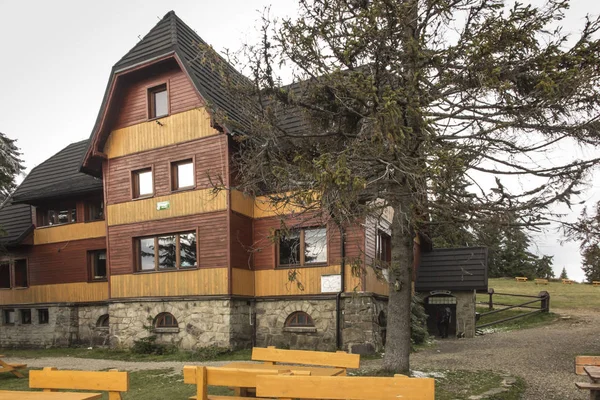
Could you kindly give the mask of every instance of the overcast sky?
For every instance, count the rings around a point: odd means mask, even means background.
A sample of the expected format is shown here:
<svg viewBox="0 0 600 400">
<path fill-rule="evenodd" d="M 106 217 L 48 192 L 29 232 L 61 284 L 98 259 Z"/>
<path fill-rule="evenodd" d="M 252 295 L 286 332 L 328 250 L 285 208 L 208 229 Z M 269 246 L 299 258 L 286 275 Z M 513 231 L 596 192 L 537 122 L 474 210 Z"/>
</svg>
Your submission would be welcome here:
<svg viewBox="0 0 600 400">
<path fill-rule="evenodd" d="M 70 143 L 88 138 L 96 118 L 112 65 L 140 40 L 168 11 L 173 10 L 208 43 L 218 50 L 239 48 L 247 35 L 253 35 L 259 15 L 258 11 L 271 4 L 271 15 L 290 16 L 295 14 L 297 0 L 193 0 L 159 1 L 155 0 L 133 1 L 56 1 L 0 0 L 0 132 L 17 139 L 28 171 Z M 555 256 L 554 268 L 557 274 L 566 266 L 571 278 L 583 280 L 577 243 L 569 243 L 561 247 L 559 234 L 551 231 L 542 235 L 536 235 L 536 249 L 541 253 Z M 600 1 L 575 0 L 564 24 L 565 30 L 576 32 L 581 29 L 585 13 L 600 14 Z M 599 187 L 591 187 L 584 199 L 591 200 L 599 197 Z M 579 209 L 573 211 L 565 210 L 573 219 Z"/>
</svg>

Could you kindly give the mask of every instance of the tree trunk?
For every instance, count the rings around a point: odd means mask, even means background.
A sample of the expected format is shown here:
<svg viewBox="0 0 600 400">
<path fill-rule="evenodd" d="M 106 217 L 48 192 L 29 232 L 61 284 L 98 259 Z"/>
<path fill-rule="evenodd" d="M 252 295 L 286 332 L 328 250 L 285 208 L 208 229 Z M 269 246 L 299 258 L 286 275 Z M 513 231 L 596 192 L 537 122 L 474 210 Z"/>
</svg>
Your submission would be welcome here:
<svg viewBox="0 0 600 400">
<path fill-rule="evenodd" d="M 407 373 L 409 369 L 409 359 L 411 347 L 411 320 L 412 272 L 414 255 L 413 251 L 414 245 L 413 234 L 406 217 L 406 211 L 410 212 L 410 204 L 405 203 L 394 207 L 394 215 L 392 225 L 392 260 L 389 273 L 389 291 L 387 325 L 387 332 L 383 369 L 400 373 Z"/>
</svg>

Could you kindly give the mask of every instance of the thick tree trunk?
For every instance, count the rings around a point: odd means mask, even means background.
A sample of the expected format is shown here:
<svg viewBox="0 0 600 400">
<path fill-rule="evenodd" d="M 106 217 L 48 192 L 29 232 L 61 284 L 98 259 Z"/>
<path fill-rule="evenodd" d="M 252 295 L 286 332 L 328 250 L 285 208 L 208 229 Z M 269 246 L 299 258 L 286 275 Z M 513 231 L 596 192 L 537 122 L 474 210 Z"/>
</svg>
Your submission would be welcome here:
<svg viewBox="0 0 600 400">
<path fill-rule="evenodd" d="M 394 216 L 392 226 L 392 261 L 389 273 L 389 291 L 387 325 L 387 335 L 383 365 L 384 369 L 401 373 L 409 372 L 409 360 L 411 345 L 411 312 L 410 308 L 412 292 L 412 271 L 414 255 L 413 250 L 413 235 L 406 217 L 406 210 L 411 210 L 408 203 L 394 207 Z"/>
</svg>

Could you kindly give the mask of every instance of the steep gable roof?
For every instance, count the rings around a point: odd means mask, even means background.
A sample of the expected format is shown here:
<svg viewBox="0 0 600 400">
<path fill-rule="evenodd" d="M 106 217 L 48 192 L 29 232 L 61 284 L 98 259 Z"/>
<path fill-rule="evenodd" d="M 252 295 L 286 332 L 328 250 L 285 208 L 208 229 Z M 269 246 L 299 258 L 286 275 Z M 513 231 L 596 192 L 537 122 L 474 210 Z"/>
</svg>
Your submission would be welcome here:
<svg viewBox="0 0 600 400">
<path fill-rule="evenodd" d="M 96 144 L 94 137 L 99 134 L 106 134 L 102 129 L 103 118 L 109 106 L 111 89 L 115 86 L 117 76 L 140 65 L 171 56 L 177 59 L 199 94 L 205 101 L 212 111 L 225 114 L 229 118 L 242 126 L 246 124 L 241 103 L 228 91 L 223 72 L 227 70 L 228 78 L 235 80 L 237 84 L 248 82 L 247 78 L 235 70 L 224 58 L 217 56 L 212 65 L 203 61 L 200 46 L 207 46 L 206 42 L 176 15 L 174 11 L 170 11 L 126 54 L 113 66 L 109 81 L 97 120 L 90 139 L 90 146 Z M 88 148 L 82 163 L 85 167 L 87 159 L 95 152 L 101 150 Z"/>
<path fill-rule="evenodd" d="M 464 247 L 462 248 L 445 248 L 435 249 L 430 252 L 425 252 L 421 254 L 421 260 L 417 272 L 417 276 L 415 284 L 415 290 L 422 292 L 436 290 L 468 291 L 477 290 L 487 290 L 488 286 L 488 249 L 485 247 Z"/>
<path fill-rule="evenodd" d="M 27 204 L 17 204 L 13 203 L 10 197 L 0 206 L 0 246 L 8 247 L 19 244 L 34 228 L 32 221 L 31 206 Z"/>
<path fill-rule="evenodd" d="M 80 160 L 88 145 L 88 140 L 83 140 L 69 145 L 39 165 L 33 168 L 12 196 L 15 203 L 33 202 L 67 196 L 79 195 L 101 191 L 103 187 L 102 180 L 87 175 L 79 171 Z"/>
</svg>

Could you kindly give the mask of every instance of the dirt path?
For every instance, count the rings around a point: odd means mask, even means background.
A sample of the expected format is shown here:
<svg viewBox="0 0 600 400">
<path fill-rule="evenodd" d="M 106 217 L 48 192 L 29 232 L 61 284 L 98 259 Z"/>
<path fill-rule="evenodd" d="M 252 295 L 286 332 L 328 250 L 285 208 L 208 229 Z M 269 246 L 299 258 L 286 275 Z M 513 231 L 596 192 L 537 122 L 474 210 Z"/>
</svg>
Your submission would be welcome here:
<svg viewBox="0 0 600 400">
<path fill-rule="evenodd" d="M 586 377 L 574 375 L 574 357 L 579 354 L 600 354 L 600 310 L 595 313 L 579 313 L 554 311 L 563 317 L 570 316 L 570 319 L 560 319 L 552 325 L 516 331 L 490 334 L 472 339 L 464 340 L 450 339 L 438 341 L 438 345 L 413 355 L 411 361 L 413 369 L 493 371 L 523 377 L 527 383 L 527 391 L 524 400 L 557 400 L 588 399 L 589 395 L 575 388 L 574 383 L 578 381 L 585 381 Z M 53 366 L 62 369 L 74 369 L 97 370 L 112 368 L 131 371 L 137 370 L 173 368 L 177 372 L 185 365 L 201 363 L 179 362 L 137 362 L 61 357 L 49 357 L 51 358 L 27 359 L 7 358 L 7 362 L 26 363 L 31 367 Z M 380 361 L 372 360 L 361 363 L 368 368 L 377 367 Z M 228 362 L 208 362 L 203 365 L 222 365 Z"/>
</svg>

